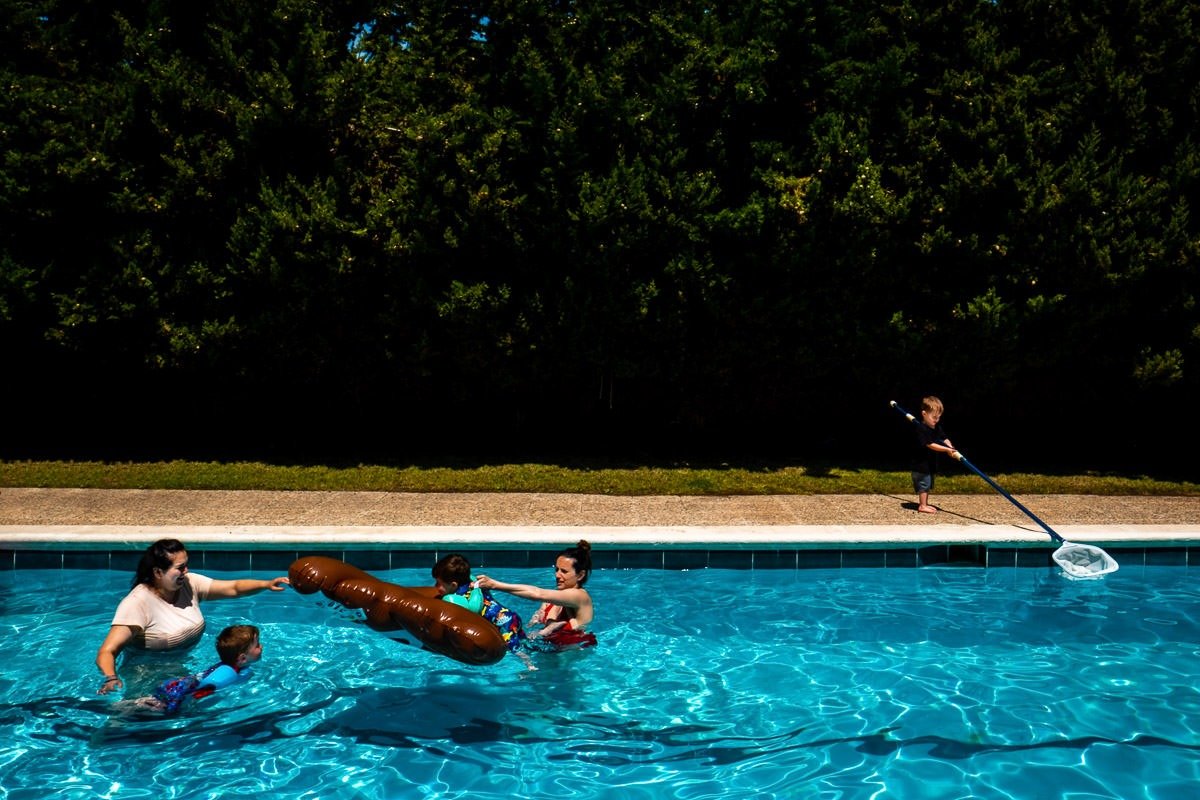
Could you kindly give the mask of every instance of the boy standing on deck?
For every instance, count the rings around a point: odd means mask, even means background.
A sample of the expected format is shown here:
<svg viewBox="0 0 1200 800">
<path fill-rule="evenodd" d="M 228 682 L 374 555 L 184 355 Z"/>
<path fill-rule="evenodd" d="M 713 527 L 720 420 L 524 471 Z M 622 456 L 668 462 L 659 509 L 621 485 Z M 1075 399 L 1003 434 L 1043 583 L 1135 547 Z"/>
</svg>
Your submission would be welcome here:
<svg viewBox="0 0 1200 800">
<path fill-rule="evenodd" d="M 916 426 L 917 438 L 912 469 L 912 478 L 914 489 L 918 497 L 918 513 L 936 513 L 937 509 L 929 503 L 929 495 L 934 485 L 938 453 L 943 453 L 955 458 L 956 450 L 940 425 L 940 420 L 945 408 L 937 396 L 927 396 L 922 400 L 920 424 Z"/>
</svg>

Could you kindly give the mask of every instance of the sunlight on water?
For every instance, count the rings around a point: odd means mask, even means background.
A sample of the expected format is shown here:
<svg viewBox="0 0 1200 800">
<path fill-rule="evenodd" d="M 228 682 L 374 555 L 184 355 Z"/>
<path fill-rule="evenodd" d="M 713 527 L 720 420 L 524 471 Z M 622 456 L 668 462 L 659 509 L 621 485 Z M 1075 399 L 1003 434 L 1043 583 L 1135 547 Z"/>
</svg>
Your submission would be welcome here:
<svg viewBox="0 0 1200 800">
<path fill-rule="evenodd" d="M 1044 570 L 962 569 L 803 571 L 597 571 L 588 585 L 597 603 L 598 649 L 534 657 L 539 670 L 528 672 L 511 656 L 491 667 L 471 668 L 393 641 L 360 625 L 355 615 L 317 598 L 265 593 L 245 600 L 205 604 L 209 630 L 192 653 L 122 665 L 128 696 L 214 662 L 214 636 L 223 626 L 248 621 L 261 627 L 265 654 L 252 679 L 170 719 L 121 716 L 119 698 L 97 697 L 93 657 L 129 576 L 77 571 L 19 571 L 0 574 L 0 625 L 8 645 L 0 679 L 0 784 L 3 798 L 183 798 L 251 794 L 259 798 L 543 798 L 728 798 L 1012 797 L 1059 796 L 1173 798 L 1187 795 L 1200 779 L 1200 595 L 1184 568 L 1129 568 L 1094 583 L 1069 582 Z M 550 570 L 504 570 L 504 579 L 548 584 Z M 427 571 L 381 573 L 396 583 L 423 585 Z M 513 598 L 512 607 L 528 618 L 535 604 Z"/>
</svg>

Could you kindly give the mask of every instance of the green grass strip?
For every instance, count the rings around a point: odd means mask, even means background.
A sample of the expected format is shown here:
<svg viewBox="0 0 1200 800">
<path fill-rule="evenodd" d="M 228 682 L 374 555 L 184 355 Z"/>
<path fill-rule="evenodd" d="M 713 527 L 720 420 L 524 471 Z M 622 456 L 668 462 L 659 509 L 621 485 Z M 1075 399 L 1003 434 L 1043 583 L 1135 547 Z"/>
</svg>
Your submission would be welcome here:
<svg viewBox="0 0 1200 800">
<path fill-rule="evenodd" d="M 628 496 L 663 495 L 912 494 L 908 472 L 867 469 L 793 466 L 757 469 L 741 467 L 699 468 L 677 467 L 585 468 L 538 464 L 505 464 L 466 467 L 378 466 L 288 466 L 246 462 L 227 463 L 178 461 L 141 463 L 0 461 L 0 487 L 134 489 L 443 492 L 532 492 L 594 494 Z M 1010 493 L 1152 496 L 1200 496 L 1200 483 L 1164 480 L 1144 476 L 1104 474 L 1048 475 L 1021 473 L 991 475 Z M 994 491 L 974 474 L 940 474 L 936 490 L 940 494 L 982 494 Z"/>
</svg>

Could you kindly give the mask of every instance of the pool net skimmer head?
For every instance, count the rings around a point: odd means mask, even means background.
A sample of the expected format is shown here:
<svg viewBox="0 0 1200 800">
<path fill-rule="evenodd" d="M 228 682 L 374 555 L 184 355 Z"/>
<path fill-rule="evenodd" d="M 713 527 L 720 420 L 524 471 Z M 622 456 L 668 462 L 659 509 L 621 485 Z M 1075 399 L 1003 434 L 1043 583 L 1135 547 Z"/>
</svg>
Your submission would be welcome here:
<svg viewBox="0 0 1200 800">
<path fill-rule="evenodd" d="M 1060 547 L 1053 552 L 1052 559 L 1060 566 L 1067 577 L 1079 580 L 1095 579 L 1118 570 L 1120 565 L 1114 558 L 1101 548 L 1085 544 L 1063 541 Z"/>
</svg>

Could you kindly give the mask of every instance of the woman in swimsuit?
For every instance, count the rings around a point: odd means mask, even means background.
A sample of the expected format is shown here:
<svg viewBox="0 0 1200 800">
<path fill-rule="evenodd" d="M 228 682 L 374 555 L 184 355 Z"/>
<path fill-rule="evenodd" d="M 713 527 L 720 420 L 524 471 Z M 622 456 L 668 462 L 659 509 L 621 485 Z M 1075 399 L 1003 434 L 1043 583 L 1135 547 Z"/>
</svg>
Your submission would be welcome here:
<svg viewBox="0 0 1200 800">
<path fill-rule="evenodd" d="M 165 538 L 150 545 L 142 556 L 131 590 L 118 606 L 109 631 L 98 651 L 95 662 L 105 678 L 97 693 L 104 694 L 124 686 L 116 671 L 117 656 L 128 646 L 138 650 L 166 651 L 190 647 L 201 638 L 206 626 L 199 601 L 241 597 L 256 594 L 264 590 L 281 591 L 290 582 L 286 576 L 265 580 L 254 579 L 220 580 L 189 572 L 187 548 L 178 540 Z"/>
<path fill-rule="evenodd" d="M 541 638 L 556 648 L 572 646 L 590 646 L 596 643 L 595 636 L 585 629 L 593 620 L 593 605 L 591 597 L 583 587 L 591 573 L 590 543 L 581 539 L 575 547 L 565 549 L 557 555 L 555 563 L 555 590 L 550 590 L 530 585 L 504 583 L 483 575 L 478 575 L 475 582 L 480 588 L 497 590 L 543 603 L 530 619 L 531 625 L 542 625 L 540 629 L 528 633 L 532 643 Z"/>
</svg>

